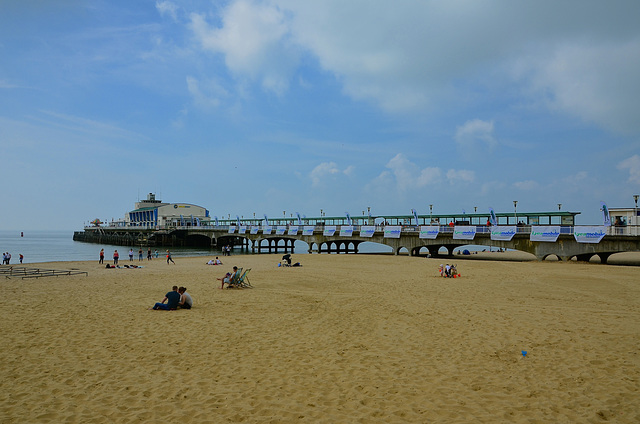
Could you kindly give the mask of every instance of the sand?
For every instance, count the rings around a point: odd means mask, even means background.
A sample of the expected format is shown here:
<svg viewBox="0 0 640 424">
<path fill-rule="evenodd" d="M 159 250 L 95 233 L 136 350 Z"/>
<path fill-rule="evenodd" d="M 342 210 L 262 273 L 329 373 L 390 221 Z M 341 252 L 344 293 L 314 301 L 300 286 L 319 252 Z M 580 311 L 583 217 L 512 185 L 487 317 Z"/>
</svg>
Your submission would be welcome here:
<svg viewBox="0 0 640 424">
<path fill-rule="evenodd" d="M 443 279 L 436 270 L 443 260 L 384 255 L 298 255 L 302 268 L 277 268 L 281 254 L 224 257 L 225 266 L 206 266 L 204 258 L 177 258 L 175 267 L 161 260 L 143 261 L 144 269 L 105 269 L 93 262 L 40 264 L 48 268 L 86 270 L 89 275 L 20 280 L 0 277 L 5 299 L 2 305 L 0 364 L 0 423 L 129 423 L 133 422 L 254 423 L 359 423 L 382 422 L 437 423 L 570 423 L 640 423 L 640 288 L 638 267 L 563 262 L 456 261 L 462 278 Z M 195 300 L 194 309 L 169 312 L 146 310 L 163 297 L 173 284 L 186 285 Z M 255 289 L 221 291 L 215 278 L 235 264 L 252 270 L 249 277 Z"/>
</svg>

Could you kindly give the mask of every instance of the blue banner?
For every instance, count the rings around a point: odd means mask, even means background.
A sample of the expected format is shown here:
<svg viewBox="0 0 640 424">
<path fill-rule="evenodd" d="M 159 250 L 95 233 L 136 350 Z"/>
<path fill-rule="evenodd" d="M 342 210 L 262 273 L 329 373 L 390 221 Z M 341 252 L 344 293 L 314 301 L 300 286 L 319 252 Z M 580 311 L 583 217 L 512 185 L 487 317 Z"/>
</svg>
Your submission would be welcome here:
<svg viewBox="0 0 640 424">
<path fill-rule="evenodd" d="M 498 224 L 496 215 L 494 210 L 491 206 L 489 209 L 490 213 L 489 221 L 492 226 L 497 226 Z"/>
<path fill-rule="evenodd" d="M 607 206 L 604 202 L 600 201 L 601 206 L 601 210 L 603 214 L 603 225 L 606 226 L 611 226 L 611 222 L 609 210 Z"/>
</svg>

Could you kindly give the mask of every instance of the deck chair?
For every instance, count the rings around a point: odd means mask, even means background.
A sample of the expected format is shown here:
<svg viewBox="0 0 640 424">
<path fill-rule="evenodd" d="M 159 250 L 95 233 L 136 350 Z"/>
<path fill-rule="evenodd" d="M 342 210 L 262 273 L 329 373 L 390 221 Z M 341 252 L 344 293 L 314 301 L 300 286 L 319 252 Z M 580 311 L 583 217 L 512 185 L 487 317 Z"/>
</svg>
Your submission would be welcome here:
<svg viewBox="0 0 640 424">
<path fill-rule="evenodd" d="M 242 274 L 242 272 L 243 268 L 238 268 L 237 271 L 233 277 L 229 282 L 228 284 L 228 288 L 234 288 L 238 287 L 238 283 Z"/>
<path fill-rule="evenodd" d="M 251 270 L 252 269 L 247 269 L 239 278 L 237 285 L 242 288 L 253 288 L 248 278 L 248 274 Z"/>
</svg>

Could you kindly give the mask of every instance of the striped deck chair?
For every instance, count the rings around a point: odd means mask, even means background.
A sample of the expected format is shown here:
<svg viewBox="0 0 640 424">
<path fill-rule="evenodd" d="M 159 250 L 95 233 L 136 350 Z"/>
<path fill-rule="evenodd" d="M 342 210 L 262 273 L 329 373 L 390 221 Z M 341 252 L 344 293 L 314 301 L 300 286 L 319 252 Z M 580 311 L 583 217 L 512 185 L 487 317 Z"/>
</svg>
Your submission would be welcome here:
<svg viewBox="0 0 640 424">
<path fill-rule="evenodd" d="M 243 268 L 238 268 L 236 272 L 228 283 L 228 287 L 226 288 L 236 288 L 238 287 L 238 283 L 240 279 L 240 277 L 242 273 Z"/>
<path fill-rule="evenodd" d="M 239 278 L 238 283 L 237 281 L 237 286 L 243 288 L 253 288 L 248 278 L 248 274 L 251 270 L 252 269 L 247 269 Z"/>
</svg>

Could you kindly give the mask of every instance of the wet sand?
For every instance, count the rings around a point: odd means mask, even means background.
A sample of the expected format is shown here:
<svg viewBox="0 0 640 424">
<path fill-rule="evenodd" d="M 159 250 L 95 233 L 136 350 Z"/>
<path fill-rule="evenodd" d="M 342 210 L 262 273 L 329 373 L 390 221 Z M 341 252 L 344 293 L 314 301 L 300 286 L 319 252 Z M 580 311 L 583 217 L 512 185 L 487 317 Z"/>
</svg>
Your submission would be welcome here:
<svg viewBox="0 0 640 424">
<path fill-rule="evenodd" d="M 243 422 L 247 423 L 426 422 L 457 423 L 567 423 L 640 423 L 640 286 L 637 267 L 578 263 L 493 260 L 454 260 L 463 277 L 454 279 L 440 278 L 437 268 L 444 260 L 385 255 L 293 255 L 304 267 L 277 268 L 281 255 L 224 256 L 225 266 L 206 266 L 204 258 L 175 258 L 176 266 L 158 260 L 141 262 L 143 269 L 106 269 L 94 262 L 38 264 L 45 268 L 88 270 L 89 275 L 32 279 L 0 278 L 7 299 L 2 304 L 3 347 L 0 351 L 0 422 L 100 423 L 177 421 L 199 423 Z M 194 298 L 194 309 L 168 312 L 147 310 L 174 285 L 185 285 Z M 255 289 L 220 291 L 217 279 L 234 264 L 251 270 L 249 277 Z"/>
</svg>

